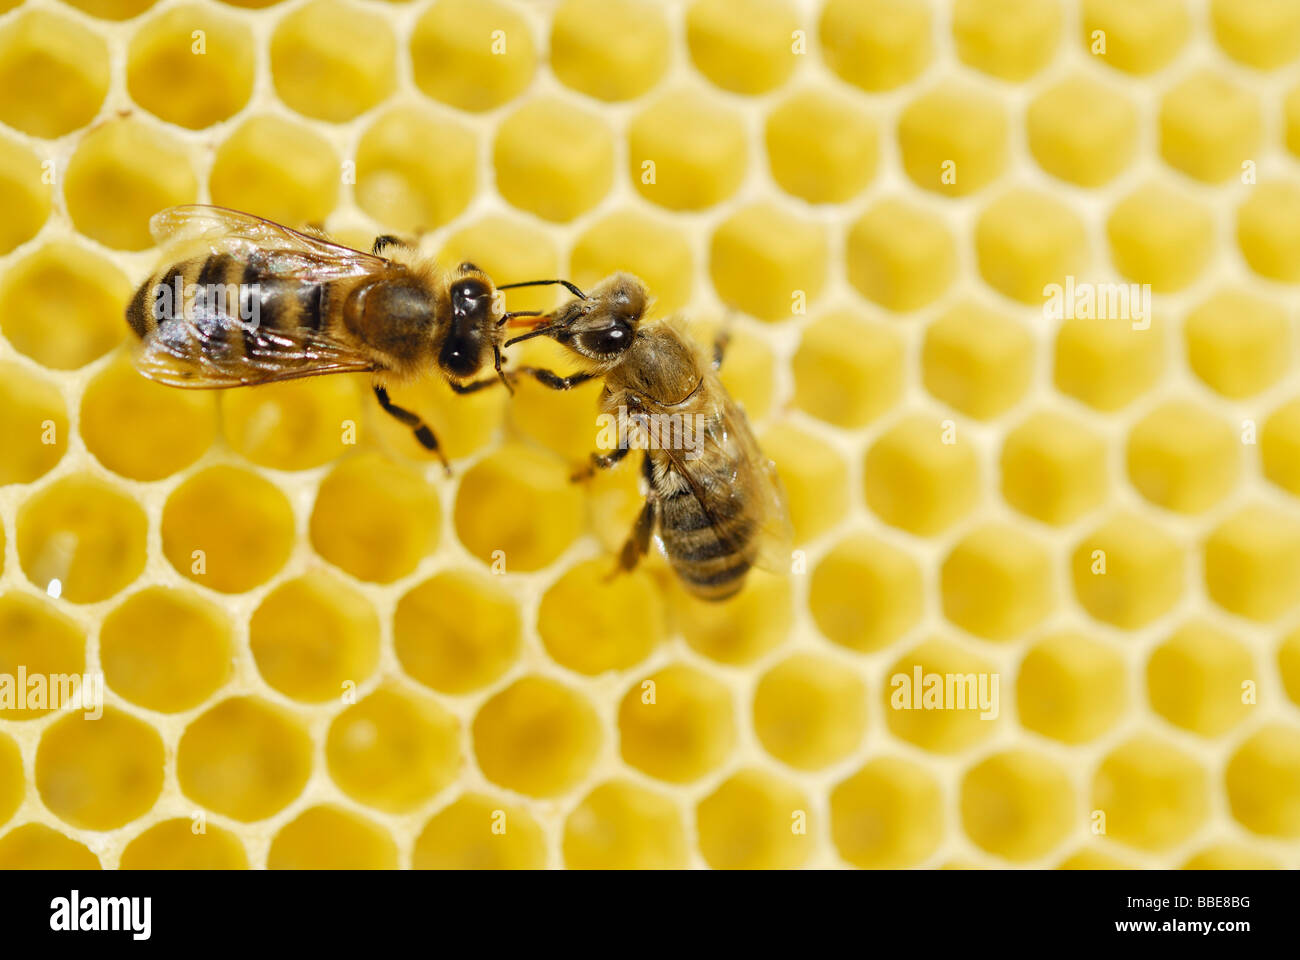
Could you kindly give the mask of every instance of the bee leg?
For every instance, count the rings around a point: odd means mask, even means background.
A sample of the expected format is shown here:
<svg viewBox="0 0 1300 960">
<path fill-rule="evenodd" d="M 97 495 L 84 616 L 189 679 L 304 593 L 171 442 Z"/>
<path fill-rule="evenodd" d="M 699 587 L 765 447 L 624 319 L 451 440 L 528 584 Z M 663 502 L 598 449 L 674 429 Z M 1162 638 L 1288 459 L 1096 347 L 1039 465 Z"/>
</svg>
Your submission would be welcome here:
<svg viewBox="0 0 1300 960">
<path fill-rule="evenodd" d="M 374 384 L 373 389 L 377 399 L 383 409 L 400 422 L 412 428 L 417 441 L 424 447 L 438 456 L 447 474 L 451 475 L 450 466 L 445 455 L 441 450 L 437 440 L 431 429 L 413 412 L 392 403 L 386 389 L 378 384 Z"/>
<path fill-rule="evenodd" d="M 468 394 L 477 392 L 485 388 L 496 385 L 505 378 L 500 379 L 496 376 L 490 376 L 466 383 L 461 384 L 454 381 L 448 380 L 449 385 L 453 391 L 459 394 Z"/>
<path fill-rule="evenodd" d="M 608 454 L 595 453 L 591 454 L 589 465 L 574 473 L 570 478 L 571 482 L 580 482 L 590 479 L 597 470 L 609 469 L 626 457 L 630 448 L 626 446 L 621 446 Z"/>
<path fill-rule="evenodd" d="M 545 386 L 555 390 L 568 390 L 580 384 L 595 378 L 596 374 L 590 373 L 580 373 L 562 377 L 549 370 L 525 366 L 517 368 L 517 373 L 526 373 L 532 376 Z"/>
<path fill-rule="evenodd" d="M 391 235 L 380 235 L 375 238 L 372 247 L 372 254 L 377 255 L 381 254 L 383 250 L 390 246 L 395 246 L 404 247 L 408 245 L 401 238 Z"/>
<path fill-rule="evenodd" d="M 499 344 L 493 343 L 494 367 L 497 376 L 510 394 L 514 393 L 511 377 L 506 374 L 502 369 L 502 356 Z"/>
<path fill-rule="evenodd" d="M 617 566 L 608 576 L 606 580 L 612 579 L 620 573 L 633 571 L 642 557 L 648 552 L 651 536 L 657 516 L 657 502 L 653 497 L 649 497 L 637 518 L 632 531 L 622 547 Z"/>
<path fill-rule="evenodd" d="M 725 352 L 729 344 L 731 337 L 730 329 L 725 327 L 719 331 L 715 337 L 713 345 L 713 360 L 712 365 L 714 370 L 719 370 L 722 364 Z"/>
</svg>

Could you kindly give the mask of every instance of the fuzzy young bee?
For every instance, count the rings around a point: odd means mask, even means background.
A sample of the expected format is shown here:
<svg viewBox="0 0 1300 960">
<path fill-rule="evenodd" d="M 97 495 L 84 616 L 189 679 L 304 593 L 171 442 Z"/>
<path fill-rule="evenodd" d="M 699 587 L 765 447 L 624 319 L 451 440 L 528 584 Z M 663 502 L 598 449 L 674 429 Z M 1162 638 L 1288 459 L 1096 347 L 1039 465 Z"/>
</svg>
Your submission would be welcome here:
<svg viewBox="0 0 1300 960">
<path fill-rule="evenodd" d="M 605 380 L 599 408 L 618 423 L 619 446 L 610 453 L 595 453 L 580 478 L 618 463 L 634 445 L 646 448 L 642 466 L 648 497 L 620 554 L 619 570 L 632 570 L 647 551 L 656 526 L 664 555 L 688 590 L 704 600 L 721 601 L 739 592 L 750 568 L 788 543 L 789 529 L 784 496 L 771 461 L 761 454 L 744 414 L 717 378 L 726 339 L 715 342 L 713 363 L 708 362 L 679 324 L 671 320 L 642 321 L 651 297 L 639 279 L 622 273 L 609 277 L 587 294 L 566 283 L 576 297 L 542 320 L 537 329 L 508 341 L 506 346 L 537 336 L 548 336 L 581 358 L 588 369 L 569 377 L 530 367 L 519 368 L 554 389 L 566 389 L 598 376 Z"/>
<path fill-rule="evenodd" d="M 501 365 L 501 341 L 506 319 L 489 277 L 467 262 L 448 275 L 391 236 L 378 237 L 369 254 L 247 214 L 214 206 L 186 205 L 163 211 L 150 221 L 155 241 L 190 245 L 192 254 L 155 272 L 138 289 L 126 310 L 126 319 L 141 341 L 135 364 L 143 375 L 168 385 L 191 388 L 229 388 L 333 373 L 368 372 L 376 375 L 373 391 L 384 410 L 411 428 L 421 444 L 447 462 L 431 429 L 414 413 L 391 403 L 384 383 L 419 376 L 438 368 L 455 391 L 467 394 L 499 381 L 511 388 Z M 496 375 L 472 379 L 491 359 Z"/>
</svg>

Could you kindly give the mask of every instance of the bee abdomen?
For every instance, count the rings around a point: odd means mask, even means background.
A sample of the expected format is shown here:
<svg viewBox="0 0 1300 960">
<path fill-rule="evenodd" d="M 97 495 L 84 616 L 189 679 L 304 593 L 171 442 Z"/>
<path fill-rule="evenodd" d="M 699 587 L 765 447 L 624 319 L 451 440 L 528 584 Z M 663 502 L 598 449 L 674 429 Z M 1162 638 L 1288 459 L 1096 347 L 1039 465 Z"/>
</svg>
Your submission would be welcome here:
<svg viewBox="0 0 1300 960">
<path fill-rule="evenodd" d="M 704 600 L 724 600 L 736 594 L 741 588 L 755 556 L 754 525 L 737 502 L 729 499 L 710 505 L 708 512 L 690 490 L 676 489 L 660 498 L 660 531 L 666 555 L 677 574 L 691 592 Z"/>
</svg>

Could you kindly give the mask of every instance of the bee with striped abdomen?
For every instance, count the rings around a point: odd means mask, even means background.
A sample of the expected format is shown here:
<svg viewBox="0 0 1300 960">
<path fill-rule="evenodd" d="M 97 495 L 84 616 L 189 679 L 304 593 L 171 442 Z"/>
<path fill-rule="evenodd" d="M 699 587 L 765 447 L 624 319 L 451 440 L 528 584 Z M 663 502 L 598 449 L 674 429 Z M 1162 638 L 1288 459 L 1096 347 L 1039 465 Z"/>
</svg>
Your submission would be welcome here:
<svg viewBox="0 0 1300 960">
<path fill-rule="evenodd" d="M 596 377 L 604 377 L 601 412 L 617 422 L 619 443 L 612 452 L 592 454 L 591 466 L 578 477 L 615 465 L 634 445 L 646 448 L 642 466 L 648 497 L 620 554 L 619 569 L 632 570 L 647 551 L 656 526 L 664 555 L 688 590 L 704 600 L 725 600 L 740 591 L 749 569 L 765 557 L 775 558 L 790 538 L 784 496 L 771 461 L 761 453 L 744 415 L 717 377 L 726 339 L 715 342 L 713 363 L 708 361 L 674 320 L 642 321 L 651 299 L 643 283 L 629 274 L 614 274 L 587 294 L 568 284 L 576 297 L 541 321 L 535 330 L 507 342 L 506 346 L 537 336 L 548 336 L 584 360 L 587 370 L 569 377 L 529 367 L 518 368 L 554 389 L 566 389 Z"/>
<path fill-rule="evenodd" d="M 214 206 L 186 205 L 160 212 L 150 221 L 154 240 L 189 247 L 183 258 L 158 270 L 141 285 L 127 307 L 126 320 L 141 340 L 135 364 L 144 376 L 175 387 L 228 388 L 334 373 L 367 372 L 377 375 L 373 390 L 383 409 L 411 428 L 421 444 L 447 462 L 432 431 L 414 413 L 391 403 L 384 383 L 420 376 L 437 367 L 457 392 L 468 393 L 499 382 L 511 387 L 501 365 L 501 338 L 506 319 L 490 279 L 470 263 L 449 275 L 393 237 L 379 237 L 369 254 L 247 214 Z M 491 358 L 496 375 L 472 380 Z"/>
</svg>

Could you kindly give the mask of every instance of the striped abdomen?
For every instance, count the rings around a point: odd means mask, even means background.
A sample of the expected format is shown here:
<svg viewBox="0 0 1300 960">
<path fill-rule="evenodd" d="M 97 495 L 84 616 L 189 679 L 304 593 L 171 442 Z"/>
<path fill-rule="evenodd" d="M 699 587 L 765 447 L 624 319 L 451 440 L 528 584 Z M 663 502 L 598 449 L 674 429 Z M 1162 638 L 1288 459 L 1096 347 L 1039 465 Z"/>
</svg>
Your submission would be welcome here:
<svg viewBox="0 0 1300 960">
<path fill-rule="evenodd" d="M 714 461 L 705 466 L 703 459 L 690 467 L 706 494 L 707 510 L 688 481 L 666 457 L 652 451 L 646 459 L 647 475 L 654 489 L 658 505 L 659 530 L 666 556 L 677 575 L 691 592 L 702 599 L 713 601 L 725 600 L 739 592 L 758 552 L 758 526 L 748 504 L 748 484 L 736 482 L 734 464 Z"/>
<path fill-rule="evenodd" d="M 275 331 L 320 330 L 328 323 L 329 285 L 276 276 L 263 270 L 264 257 L 237 258 L 224 252 L 169 265 L 148 278 L 138 289 L 126 309 L 127 320 L 134 332 L 143 340 L 168 323 L 192 323 L 199 336 L 176 340 L 231 365 L 264 351 L 265 340 L 258 337 Z"/>
</svg>

